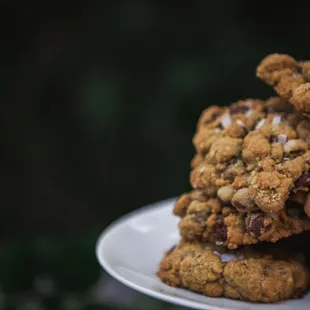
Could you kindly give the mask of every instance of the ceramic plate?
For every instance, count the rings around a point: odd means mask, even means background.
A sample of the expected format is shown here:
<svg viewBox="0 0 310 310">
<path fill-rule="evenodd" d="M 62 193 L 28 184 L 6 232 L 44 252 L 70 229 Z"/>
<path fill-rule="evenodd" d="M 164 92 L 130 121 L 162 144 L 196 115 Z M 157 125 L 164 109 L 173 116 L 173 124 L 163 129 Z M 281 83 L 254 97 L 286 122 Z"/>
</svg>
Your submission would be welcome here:
<svg viewBox="0 0 310 310">
<path fill-rule="evenodd" d="M 287 301 L 275 304 L 257 304 L 241 301 L 237 301 L 224 298 L 211 298 L 181 289 L 169 287 L 161 282 L 155 275 L 160 261 L 165 251 L 177 243 L 179 239 L 177 226 L 178 222 L 178 218 L 172 215 L 172 209 L 175 199 L 170 199 L 137 210 L 121 218 L 108 227 L 101 235 L 98 241 L 96 250 L 98 259 L 102 267 L 112 276 L 124 284 L 140 292 L 165 301 L 176 304 L 197 309 L 205 309 L 212 310 L 216 309 L 237 310 L 287 310 L 291 309 L 306 310 L 310 310 L 310 293 L 303 299 Z"/>
</svg>

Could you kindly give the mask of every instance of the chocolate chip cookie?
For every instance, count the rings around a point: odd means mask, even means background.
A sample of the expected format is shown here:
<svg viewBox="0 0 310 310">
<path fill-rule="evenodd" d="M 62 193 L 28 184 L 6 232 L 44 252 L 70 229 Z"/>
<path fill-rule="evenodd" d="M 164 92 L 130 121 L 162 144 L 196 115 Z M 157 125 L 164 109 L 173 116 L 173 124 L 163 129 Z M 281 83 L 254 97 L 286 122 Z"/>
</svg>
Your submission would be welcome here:
<svg viewBox="0 0 310 310">
<path fill-rule="evenodd" d="M 257 69 L 256 73 L 258 77 L 273 87 L 280 97 L 284 98 L 294 105 L 295 109 L 301 112 L 308 117 L 310 117 L 310 61 L 297 62 L 295 59 L 288 55 L 282 54 L 271 54 L 263 59 Z"/>
<path fill-rule="evenodd" d="M 185 288 L 212 297 L 216 297 L 225 296 L 233 299 L 237 299 L 255 302 L 272 303 L 287 299 L 298 298 L 302 297 L 307 289 L 309 284 L 309 273 L 308 269 L 304 263 L 304 257 L 300 254 L 285 253 L 282 249 L 268 249 L 258 251 L 250 247 L 243 248 L 236 251 L 228 251 L 220 247 L 215 247 L 209 244 L 187 243 L 182 242 L 176 247 L 168 251 L 160 264 L 159 270 L 157 274 L 162 281 L 171 286 Z"/>
<path fill-rule="evenodd" d="M 197 190 L 181 196 L 176 203 L 173 210 L 174 214 L 181 217 L 179 228 L 182 238 L 187 241 L 197 241 L 204 242 L 208 241 L 218 245 L 222 245 L 232 249 L 245 245 L 254 244 L 261 241 L 275 242 L 310 229 L 310 219 L 303 209 L 303 199 L 300 200 L 291 198 L 285 203 L 285 207 L 276 213 L 270 213 L 262 212 L 258 207 L 254 208 L 249 212 L 241 212 L 231 205 L 230 199 L 223 199 L 224 202 L 217 197 L 211 198 L 203 192 Z"/>
<path fill-rule="evenodd" d="M 191 184 L 194 189 L 204 192 L 208 197 L 216 197 L 226 204 L 232 205 L 241 213 L 250 213 L 259 210 L 269 213 L 278 218 L 280 210 L 284 210 L 288 199 L 298 199 L 304 206 L 306 214 L 310 215 L 310 197 L 308 193 L 310 185 L 310 121 L 300 113 L 293 110 L 291 105 L 285 100 L 275 96 L 265 101 L 253 99 L 242 100 L 228 107 L 222 107 L 212 106 L 205 110 L 201 115 L 193 141 L 197 153 L 192 161 Z"/>
</svg>

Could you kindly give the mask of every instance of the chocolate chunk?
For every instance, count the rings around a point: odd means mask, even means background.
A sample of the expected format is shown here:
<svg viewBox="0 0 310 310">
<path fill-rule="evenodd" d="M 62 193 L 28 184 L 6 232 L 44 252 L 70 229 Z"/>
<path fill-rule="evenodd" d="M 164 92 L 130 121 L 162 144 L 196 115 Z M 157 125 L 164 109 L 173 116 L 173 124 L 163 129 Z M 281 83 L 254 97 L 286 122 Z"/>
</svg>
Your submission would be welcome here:
<svg viewBox="0 0 310 310">
<path fill-rule="evenodd" d="M 230 107 L 230 114 L 242 114 L 248 111 L 249 109 L 249 107 L 248 106 L 238 105 L 234 105 Z"/>
<path fill-rule="evenodd" d="M 215 225 L 214 228 L 214 238 L 217 243 L 221 243 L 226 241 L 227 239 L 227 228 L 225 224 L 223 219 L 219 219 Z"/>
<path fill-rule="evenodd" d="M 304 296 L 305 291 L 304 289 L 300 287 L 299 289 L 299 287 L 295 289 L 294 294 L 294 298 L 300 298 Z"/>
<path fill-rule="evenodd" d="M 234 201 L 234 204 L 233 204 L 235 208 L 240 209 L 238 210 L 243 210 L 247 209 L 247 207 L 243 205 L 239 202 L 238 201 Z"/>
<path fill-rule="evenodd" d="M 310 185 L 310 173 L 306 172 L 308 173 L 304 173 L 295 183 L 295 187 L 309 187 Z"/>
<path fill-rule="evenodd" d="M 252 233 L 257 237 L 261 236 L 262 232 L 265 232 L 271 229 L 271 225 L 270 225 L 266 227 L 264 225 L 264 215 L 262 214 L 252 214 L 246 218 L 246 227 L 247 231 Z"/>
</svg>

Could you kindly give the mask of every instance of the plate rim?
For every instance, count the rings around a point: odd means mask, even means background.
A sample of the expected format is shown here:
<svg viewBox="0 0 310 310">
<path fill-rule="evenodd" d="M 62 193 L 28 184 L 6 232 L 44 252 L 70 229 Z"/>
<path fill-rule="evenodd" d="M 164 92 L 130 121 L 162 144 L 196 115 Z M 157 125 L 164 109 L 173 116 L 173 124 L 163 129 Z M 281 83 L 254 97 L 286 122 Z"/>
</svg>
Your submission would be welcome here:
<svg viewBox="0 0 310 310">
<path fill-rule="evenodd" d="M 126 279 L 117 273 L 109 264 L 100 253 L 100 250 L 103 248 L 106 241 L 109 236 L 119 225 L 123 223 L 127 220 L 135 216 L 152 211 L 167 208 L 167 205 L 176 201 L 177 197 L 173 197 L 150 204 L 132 211 L 120 217 L 108 225 L 100 234 L 97 240 L 95 250 L 97 259 L 102 268 L 111 276 L 118 281 L 123 284 L 143 294 L 154 298 L 160 300 L 177 305 L 194 309 L 198 309 L 205 310 L 207 307 L 211 310 L 235 310 L 232 308 L 221 307 L 215 305 L 203 304 L 200 302 L 185 299 L 185 298 L 168 295 L 161 292 L 153 291 L 153 290 L 134 283 Z"/>
</svg>

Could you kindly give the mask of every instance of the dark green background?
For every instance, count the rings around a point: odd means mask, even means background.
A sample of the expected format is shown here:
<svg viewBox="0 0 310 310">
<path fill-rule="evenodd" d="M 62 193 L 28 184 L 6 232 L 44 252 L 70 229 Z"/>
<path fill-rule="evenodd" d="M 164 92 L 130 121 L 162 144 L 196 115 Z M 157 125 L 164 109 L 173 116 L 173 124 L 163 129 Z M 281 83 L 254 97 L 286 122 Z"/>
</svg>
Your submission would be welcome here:
<svg viewBox="0 0 310 310">
<path fill-rule="evenodd" d="M 121 309 L 171 309 L 175 307 L 152 299 L 124 287 L 100 271 L 94 253 L 95 242 L 100 231 L 119 216 L 146 204 L 177 195 L 189 189 L 189 163 L 194 153 L 191 142 L 197 120 L 202 110 L 210 105 L 227 105 L 241 98 L 252 97 L 264 98 L 272 94 L 271 90 L 255 77 L 255 69 L 262 57 L 273 52 L 290 53 L 299 59 L 310 59 L 309 20 L 308 7 L 299 2 L 288 6 L 282 2 L 246 1 L 106 1 L 98 1 L 31 3 L 27 1 L 1 1 L 2 17 L 1 72 L 0 139 L 1 143 L 0 162 L 0 221 L 1 241 L 0 264 L 0 309 Z M 43 289 L 46 282 L 53 287 L 51 295 Z"/>
</svg>

